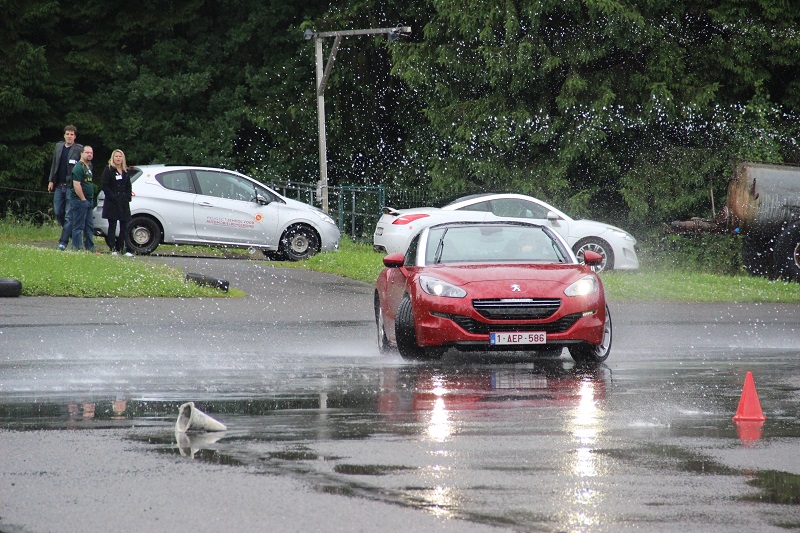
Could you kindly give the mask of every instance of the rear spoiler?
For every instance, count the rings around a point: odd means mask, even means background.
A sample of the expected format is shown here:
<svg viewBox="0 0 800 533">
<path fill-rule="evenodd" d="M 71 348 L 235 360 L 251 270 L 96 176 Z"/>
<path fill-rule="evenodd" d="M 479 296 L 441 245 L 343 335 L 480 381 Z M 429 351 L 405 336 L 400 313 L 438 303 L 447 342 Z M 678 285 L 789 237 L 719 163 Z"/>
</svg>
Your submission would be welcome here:
<svg viewBox="0 0 800 533">
<path fill-rule="evenodd" d="M 382 210 L 383 214 L 388 215 L 395 216 L 395 217 L 400 215 L 399 211 L 393 208 L 389 207 L 384 207 Z"/>
</svg>

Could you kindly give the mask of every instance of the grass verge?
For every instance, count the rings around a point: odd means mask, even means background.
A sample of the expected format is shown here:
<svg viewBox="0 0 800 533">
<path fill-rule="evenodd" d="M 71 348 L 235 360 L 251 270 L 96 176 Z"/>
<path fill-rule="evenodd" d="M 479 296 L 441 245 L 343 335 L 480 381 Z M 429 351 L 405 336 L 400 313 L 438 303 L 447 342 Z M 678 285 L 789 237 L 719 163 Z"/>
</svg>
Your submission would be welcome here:
<svg viewBox="0 0 800 533">
<path fill-rule="evenodd" d="M 650 267 L 644 266 L 636 271 L 610 271 L 600 275 L 608 298 L 613 301 L 663 301 L 686 302 L 790 303 L 800 303 L 800 284 L 774 280 L 742 274 L 728 275 L 693 270 L 684 265 L 672 267 L 664 262 L 658 266 Z M 383 255 L 373 251 L 371 245 L 354 243 L 346 238 L 342 238 L 339 252 L 320 254 L 300 263 L 279 263 L 280 266 L 302 268 L 344 276 L 373 284 L 383 266 L 382 261 Z"/>
<path fill-rule="evenodd" d="M 39 225 L 8 219 L 0 221 L 0 277 L 13 277 L 22 281 L 24 295 L 83 296 L 165 296 L 169 297 L 220 296 L 226 295 L 218 290 L 187 283 L 181 273 L 175 270 L 125 258 L 81 253 L 58 252 L 54 249 L 59 235 L 59 228 L 55 224 Z M 693 249 L 711 250 L 707 263 L 680 250 L 674 242 L 669 248 L 660 243 L 658 250 L 659 262 L 648 260 L 648 250 L 643 250 L 643 266 L 635 272 L 614 271 L 601 274 L 608 298 L 613 301 L 737 302 L 742 303 L 800 303 L 800 284 L 769 280 L 741 273 L 741 268 L 735 265 L 731 274 L 709 272 L 721 255 L 712 243 L 703 242 Z M 302 268 L 345 277 L 373 284 L 382 268 L 383 255 L 373 251 L 371 245 L 355 243 L 345 236 L 341 240 L 339 252 L 322 253 L 302 262 L 270 262 L 275 267 Z M 231 251 L 207 247 L 174 247 L 175 253 L 223 256 Z M 53 244 L 53 249 L 44 249 L 12 243 L 48 242 Z M 241 290 L 231 288 L 227 296 L 242 296 Z M 97 239 L 97 249 L 105 249 L 102 239 Z M 241 250 L 242 257 L 247 257 L 247 251 Z"/>
<path fill-rule="evenodd" d="M 229 293 L 187 282 L 182 272 L 165 266 L 139 261 L 122 256 L 101 255 L 85 252 L 60 251 L 21 244 L 0 244 L 0 277 L 15 278 L 22 282 L 23 296 L 111 297 L 197 297 L 242 296 L 244 292 L 232 288 Z"/>
</svg>

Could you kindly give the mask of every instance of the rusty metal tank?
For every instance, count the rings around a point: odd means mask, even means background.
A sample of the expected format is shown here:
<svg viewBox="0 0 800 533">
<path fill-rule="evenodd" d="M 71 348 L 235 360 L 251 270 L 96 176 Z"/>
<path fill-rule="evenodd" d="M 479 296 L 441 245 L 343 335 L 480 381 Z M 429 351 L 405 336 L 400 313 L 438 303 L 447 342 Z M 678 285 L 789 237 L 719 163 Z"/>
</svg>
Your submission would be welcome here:
<svg viewBox="0 0 800 533">
<path fill-rule="evenodd" d="M 728 187 L 728 199 L 727 204 L 730 212 L 739 220 L 742 232 L 777 233 L 789 222 L 800 219 L 800 166 L 796 166 L 745 162 L 738 165 Z"/>
</svg>

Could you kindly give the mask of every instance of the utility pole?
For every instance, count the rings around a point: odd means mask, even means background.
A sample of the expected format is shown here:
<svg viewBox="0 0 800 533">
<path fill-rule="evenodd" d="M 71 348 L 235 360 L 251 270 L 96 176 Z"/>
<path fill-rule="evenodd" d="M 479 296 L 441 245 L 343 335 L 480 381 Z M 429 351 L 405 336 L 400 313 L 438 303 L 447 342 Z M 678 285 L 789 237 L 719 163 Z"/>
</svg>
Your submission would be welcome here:
<svg viewBox="0 0 800 533">
<path fill-rule="evenodd" d="M 318 195 L 321 199 L 323 212 L 328 213 L 328 191 L 326 134 L 324 92 L 334 64 L 335 57 L 343 37 L 366 35 L 387 34 L 390 42 L 394 42 L 402 35 L 411 34 L 411 27 L 407 26 L 402 27 L 336 31 L 328 32 L 315 32 L 309 29 L 305 31 L 304 36 L 306 40 L 314 39 L 316 56 L 316 86 L 318 117 L 319 142 L 320 179 L 317 184 Z M 323 58 L 322 39 L 331 37 L 335 39 L 323 71 Z"/>
</svg>

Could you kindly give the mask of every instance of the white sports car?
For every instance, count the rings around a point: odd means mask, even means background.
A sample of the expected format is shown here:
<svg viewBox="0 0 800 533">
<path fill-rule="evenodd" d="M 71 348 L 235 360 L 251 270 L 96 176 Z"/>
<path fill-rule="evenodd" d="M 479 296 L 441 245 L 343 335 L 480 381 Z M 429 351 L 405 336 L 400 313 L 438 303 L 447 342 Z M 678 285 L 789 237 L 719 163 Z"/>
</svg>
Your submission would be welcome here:
<svg viewBox="0 0 800 533">
<path fill-rule="evenodd" d="M 128 249 L 138 254 L 149 255 L 161 244 L 211 245 L 260 249 L 266 256 L 296 261 L 305 259 L 318 252 L 338 249 L 340 232 L 333 219 L 322 211 L 310 205 L 284 197 L 256 180 L 237 172 L 222 169 L 190 166 L 145 165 L 130 168 L 133 196 L 130 206 L 132 217 L 126 237 Z M 108 230 L 108 221 L 101 217 L 104 197 L 101 192 L 93 215 L 96 234 L 105 235 Z"/>
<path fill-rule="evenodd" d="M 529 196 L 510 193 L 479 194 L 462 197 L 441 208 L 427 207 L 399 210 L 387 207 L 377 223 L 373 238 L 374 250 L 387 254 L 406 251 L 412 237 L 425 227 L 438 223 L 458 220 L 469 221 L 481 221 L 513 219 L 539 223 L 552 228 L 564 238 L 581 262 L 585 251 L 590 250 L 600 254 L 603 258 L 602 263 L 596 267 L 596 271 L 609 270 L 627 270 L 638 269 L 639 263 L 635 248 L 636 240 L 631 234 L 619 228 L 601 222 L 574 219 L 549 204 Z"/>
</svg>

